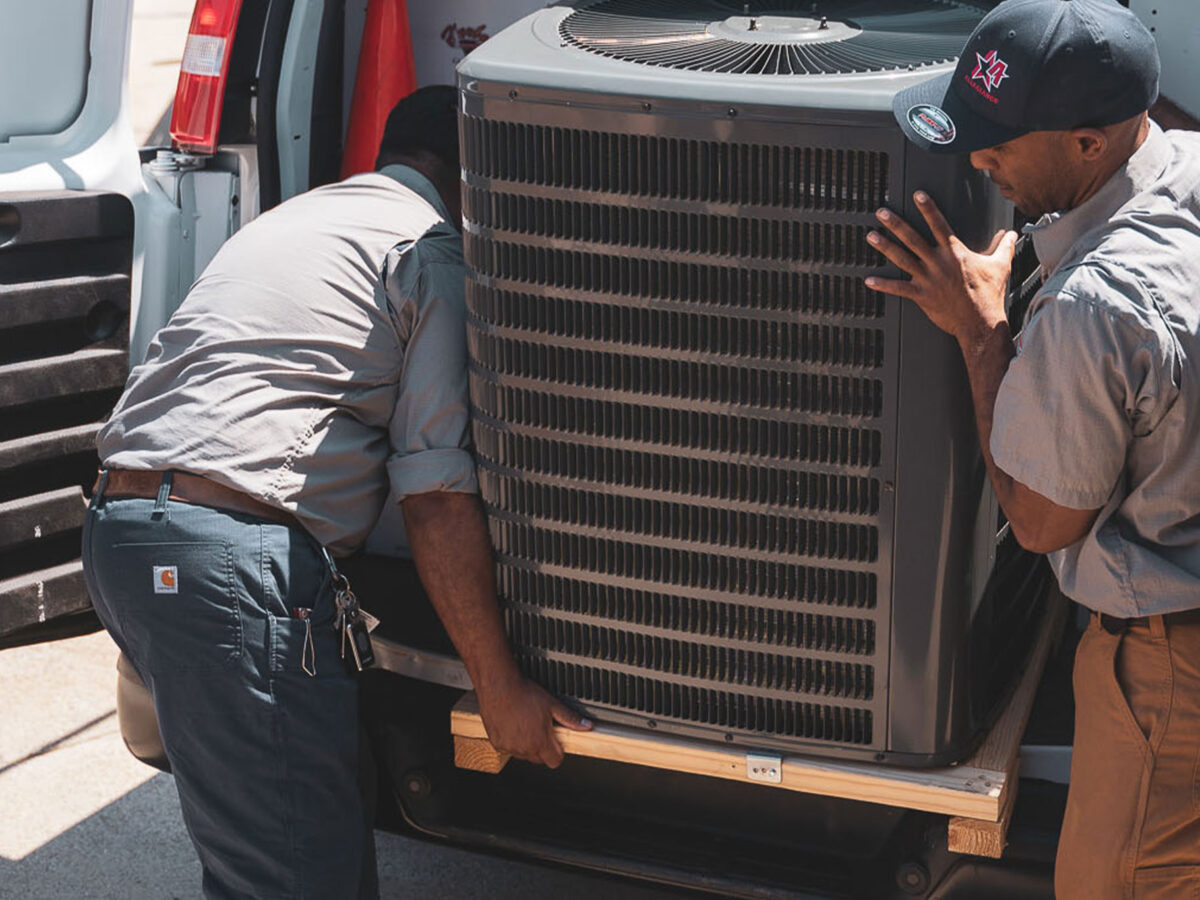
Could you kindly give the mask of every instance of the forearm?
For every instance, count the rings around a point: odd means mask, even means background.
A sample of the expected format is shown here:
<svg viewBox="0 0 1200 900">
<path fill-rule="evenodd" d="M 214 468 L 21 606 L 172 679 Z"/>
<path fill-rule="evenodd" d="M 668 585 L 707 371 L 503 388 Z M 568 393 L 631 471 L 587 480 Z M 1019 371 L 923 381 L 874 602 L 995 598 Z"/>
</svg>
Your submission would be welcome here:
<svg viewBox="0 0 1200 900">
<path fill-rule="evenodd" d="M 437 612 L 465 664 L 477 694 L 488 738 L 497 750 L 556 768 L 564 758 L 562 748 L 554 732 L 555 723 L 577 730 L 588 730 L 592 724 L 520 674 L 510 649 L 497 602 L 493 553 L 481 504 L 474 494 L 434 492 L 410 496 L 401 503 L 410 545 L 419 576 Z"/>
<path fill-rule="evenodd" d="M 1005 513 L 1009 516 L 1009 507 L 1015 504 L 1015 481 L 996 466 L 990 447 L 996 399 L 1004 376 L 1015 354 L 1008 321 L 997 321 L 991 324 L 981 323 L 978 329 L 958 338 L 969 379 L 979 439 L 988 474 Z"/>
<path fill-rule="evenodd" d="M 477 691 L 508 686 L 520 677 L 510 649 L 497 602 L 493 553 L 481 505 L 476 495 L 451 492 L 433 492 L 408 496 L 402 506 L 409 542 L 418 574 L 434 607 L 465 664 Z"/>
<path fill-rule="evenodd" d="M 968 372 L 982 453 L 999 502 L 1019 543 L 1027 549 L 1043 553 L 1055 551 L 1073 543 L 1086 534 L 1095 518 L 1096 511 L 1070 509 L 1062 507 L 1018 481 L 997 466 L 991 451 L 991 440 L 996 399 L 1005 374 L 1015 355 L 1009 327 L 1006 321 L 999 321 L 970 332 L 968 338 L 960 337 L 959 341 Z M 1027 435 L 1029 441 L 1038 441 L 1038 435 Z"/>
</svg>

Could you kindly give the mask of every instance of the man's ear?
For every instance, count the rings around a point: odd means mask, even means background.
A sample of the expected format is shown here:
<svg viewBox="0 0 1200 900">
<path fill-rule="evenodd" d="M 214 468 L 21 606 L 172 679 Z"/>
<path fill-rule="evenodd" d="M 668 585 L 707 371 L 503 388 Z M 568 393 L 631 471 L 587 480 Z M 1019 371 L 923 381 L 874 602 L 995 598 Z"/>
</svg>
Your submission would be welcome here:
<svg viewBox="0 0 1200 900">
<path fill-rule="evenodd" d="M 1072 146 L 1081 161 L 1088 162 L 1093 162 L 1104 156 L 1109 147 L 1109 138 L 1104 130 L 1093 128 L 1076 128 L 1069 131 Z"/>
</svg>

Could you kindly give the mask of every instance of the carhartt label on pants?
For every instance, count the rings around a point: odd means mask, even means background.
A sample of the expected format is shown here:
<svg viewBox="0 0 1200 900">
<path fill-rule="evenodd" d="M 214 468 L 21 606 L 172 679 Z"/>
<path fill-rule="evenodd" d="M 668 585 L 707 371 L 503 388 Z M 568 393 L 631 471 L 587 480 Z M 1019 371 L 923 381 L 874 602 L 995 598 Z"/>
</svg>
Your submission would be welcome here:
<svg viewBox="0 0 1200 900">
<path fill-rule="evenodd" d="M 178 594 L 178 570 L 176 566 L 153 566 L 154 593 L 159 594 Z"/>
</svg>

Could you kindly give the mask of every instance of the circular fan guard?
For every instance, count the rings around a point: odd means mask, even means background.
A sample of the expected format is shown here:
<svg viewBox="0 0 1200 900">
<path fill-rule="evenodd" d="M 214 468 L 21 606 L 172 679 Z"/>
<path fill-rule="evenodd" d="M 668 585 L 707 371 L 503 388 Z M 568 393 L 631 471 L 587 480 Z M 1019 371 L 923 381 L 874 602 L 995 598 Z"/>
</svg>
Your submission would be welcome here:
<svg viewBox="0 0 1200 900">
<path fill-rule="evenodd" d="M 985 10 L 953 0 L 782 0 L 752 0 L 748 3 L 715 0 L 601 0 L 568 15 L 560 25 L 560 37 L 570 45 L 610 58 L 666 68 L 706 72 L 760 75 L 791 75 L 857 73 L 933 65 L 955 59 Z"/>
</svg>

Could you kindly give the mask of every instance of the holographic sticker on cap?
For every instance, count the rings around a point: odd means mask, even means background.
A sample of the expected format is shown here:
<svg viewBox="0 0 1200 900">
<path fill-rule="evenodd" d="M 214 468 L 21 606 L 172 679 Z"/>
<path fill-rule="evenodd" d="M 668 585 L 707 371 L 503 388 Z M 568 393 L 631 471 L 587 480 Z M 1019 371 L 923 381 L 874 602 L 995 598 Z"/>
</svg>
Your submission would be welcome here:
<svg viewBox="0 0 1200 900">
<path fill-rule="evenodd" d="M 908 111 L 907 119 L 916 133 L 933 144 L 944 145 L 952 143 L 956 136 L 956 128 L 952 119 L 945 111 L 938 107 L 926 104 L 912 106 Z"/>
</svg>

